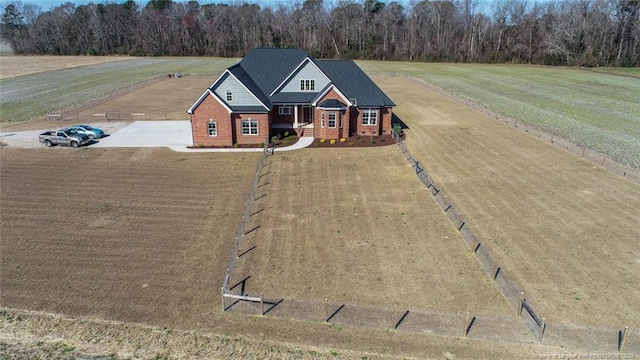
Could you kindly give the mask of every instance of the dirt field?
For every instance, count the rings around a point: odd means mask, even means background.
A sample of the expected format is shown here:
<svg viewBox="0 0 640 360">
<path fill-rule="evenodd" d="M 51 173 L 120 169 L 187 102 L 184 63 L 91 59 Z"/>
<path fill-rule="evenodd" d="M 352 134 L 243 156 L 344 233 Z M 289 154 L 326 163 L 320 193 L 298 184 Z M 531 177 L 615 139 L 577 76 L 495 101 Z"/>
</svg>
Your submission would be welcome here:
<svg viewBox="0 0 640 360">
<path fill-rule="evenodd" d="M 139 149 L 117 150 L 56 148 L 20 150 L 0 148 L 0 218 L 1 222 L 0 305 L 189 330 L 197 329 L 284 344 L 284 348 L 295 348 L 296 344 L 317 344 L 332 355 L 334 348 L 373 354 L 391 354 L 424 358 L 531 358 L 531 354 L 558 353 L 558 349 L 348 327 L 331 327 L 321 324 L 270 318 L 238 316 L 220 311 L 219 288 L 258 154 L 177 154 L 165 149 Z M 640 260 L 636 239 L 640 238 L 640 186 L 445 99 L 409 81 L 392 78 L 377 81 L 399 106 L 394 111 L 409 125 L 408 146 L 477 231 L 543 316 L 552 322 L 615 327 L 638 325 Z M 512 311 L 484 276 L 472 255 L 400 155 L 391 147 L 376 149 L 314 149 L 275 156 L 261 188 L 266 195 L 255 203 L 265 209 L 252 219 L 259 228 L 248 236 L 243 261 L 252 266 L 238 269 L 250 275 L 248 291 L 268 294 L 388 307 L 402 307 L 503 316 Z M 86 112 L 84 116 L 111 109 L 148 112 L 147 119 L 178 119 L 215 77 L 187 77 L 180 79 L 168 79 Z M 119 329 L 85 327 L 88 334 L 121 334 Z M 88 335 L 80 331 L 66 335 L 81 343 Z M 376 152 L 376 162 L 367 163 L 364 152 Z M 169 104 L 177 110 L 167 113 L 155 109 Z M 85 169 L 77 176 L 69 176 L 69 167 Z M 19 126 L 40 129 L 36 123 Z M 51 229 L 57 223 L 63 230 Z"/>
<path fill-rule="evenodd" d="M 74 67 L 131 59 L 127 57 L 105 56 L 29 56 L 11 55 L 9 56 L 0 56 L 0 79 L 2 79 L 19 76 Z"/>
<path fill-rule="evenodd" d="M 408 144 L 409 148 L 477 231 L 485 244 L 504 266 L 547 320 L 601 326 L 638 325 L 640 320 L 640 291 L 637 285 L 640 274 L 640 252 L 636 246 L 640 235 L 640 186 L 536 139 L 499 123 L 406 80 L 396 78 L 378 79 L 379 84 L 398 105 L 396 113 L 408 126 Z"/>
<path fill-rule="evenodd" d="M 18 149 L 1 149 L 2 167 L 0 187 L 2 234 L 1 288 L 0 303 L 4 306 L 48 311 L 66 314 L 88 315 L 126 321 L 152 323 L 161 319 L 169 323 L 197 325 L 200 320 L 199 313 L 210 311 L 212 302 L 217 301 L 217 289 L 231 249 L 231 240 L 237 227 L 257 154 L 178 154 L 166 149 L 130 149 L 126 150 L 74 149 L 57 147 L 36 150 Z"/>
<path fill-rule="evenodd" d="M 56 316 L 23 313 L 3 310 L 0 325 L 0 347 L 14 354 L 42 349 L 45 354 L 100 354 L 117 354 L 125 358 L 135 353 L 190 358 L 203 348 L 197 341 L 208 344 L 203 349 L 222 357 L 258 354 L 273 358 L 300 356 L 298 344 L 316 344 L 319 348 L 302 347 L 304 355 L 325 354 L 347 358 L 379 358 L 388 355 L 424 358 L 470 358 L 477 354 L 506 359 L 527 358 L 534 354 L 561 350 L 549 347 L 468 340 L 354 327 L 328 327 L 322 324 L 270 318 L 240 316 L 220 312 L 219 287 L 247 191 L 257 154 L 177 154 L 165 149 L 135 149 L 117 150 L 56 148 L 35 150 L 2 148 L 0 182 L 2 237 L 0 306 L 38 310 L 69 315 L 76 319 L 58 320 Z M 414 183 L 412 175 L 404 173 L 401 165 L 395 180 Z M 407 212 L 402 216 L 410 224 L 419 223 L 420 215 Z M 479 291 L 490 296 L 493 290 L 480 280 Z M 399 205 L 385 204 L 393 210 L 393 217 L 405 209 Z M 461 269 L 460 279 L 467 279 L 475 271 Z M 370 204 L 355 204 L 359 209 L 372 211 Z M 496 314 L 505 305 L 487 305 Z M 69 170 L 78 168 L 80 163 L 84 171 L 70 175 Z M 125 324 L 133 322 L 153 325 L 157 328 Z M 384 171 L 389 182 L 394 177 L 388 173 L 393 166 Z M 97 319 L 124 321 L 114 324 Z M 465 295 L 451 291 L 448 296 Z M 365 193 L 374 201 L 376 194 Z"/>
<path fill-rule="evenodd" d="M 166 79 L 151 85 L 87 110 L 78 113 L 80 119 L 94 120 L 93 114 L 103 114 L 107 112 L 126 111 L 134 113 L 144 113 L 147 120 L 188 120 L 189 116 L 186 112 L 197 99 L 202 95 L 203 91 L 215 81 L 216 77 L 208 76 L 186 76 L 188 77 Z M 175 95 L 176 90 L 180 92 L 179 96 Z M 99 116 L 94 119 L 104 119 Z"/>
<path fill-rule="evenodd" d="M 255 247 L 240 259 L 234 277 L 237 282 L 250 275 L 246 290 L 254 294 L 262 292 L 269 295 L 300 299 L 327 299 L 334 302 L 462 313 L 512 315 L 513 311 L 484 274 L 455 229 L 414 174 L 395 146 L 367 149 L 313 149 L 277 154 L 269 159 L 253 211 L 265 210 L 252 217 L 246 229 L 259 228 L 247 236 L 241 251 Z"/>
</svg>

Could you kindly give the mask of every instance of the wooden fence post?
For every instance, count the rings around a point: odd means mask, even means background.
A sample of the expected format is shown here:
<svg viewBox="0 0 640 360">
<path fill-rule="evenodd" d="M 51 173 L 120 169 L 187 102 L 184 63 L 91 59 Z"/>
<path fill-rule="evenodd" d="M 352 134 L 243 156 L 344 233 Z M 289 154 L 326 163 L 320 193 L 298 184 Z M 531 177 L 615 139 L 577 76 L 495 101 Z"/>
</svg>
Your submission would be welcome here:
<svg viewBox="0 0 640 360">
<path fill-rule="evenodd" d="M 466 339 L 467 335 L 467 331 L 469 323 L 469 316 L 470 314 L 468 310 L 467 312 L 465 322 L 464 324 L 463 335 Z"/>
<path fill-rule="evenodd" d="M 625 326 L 624 329 L 619 331 L 618 348 L 618 352 L 620 353 L 623 351 L 626 339 L 627 332 L 628 328 L 628 326 Z"/>
<path fill-rule="evenodd" d="M 585 157 L 586 147 L 587 146 L 583 147 L 582 155 L 583 159 Z"/>
<path fill-rule="evenodd" d="M 542 318 L 542 324 L 540 325 L 539 334 L 539 342 L 541 342 L 543 337 L 546 326 L 546 323 L 545 318 Z"/>
<path fill-rule="evenodd" d="M 225 290 L 224 287 L 221 287 L 222 303 L 222 311 L 224 312 L 226 311 L 226 307 L 224 294 Z"/>
<path fill-rule="evenodd" d="M 496 280 L 498 273 L 500 269 L 500 267 L 496 261 L 494 260 L 493 259 L 492 268 L 492 276 L 493 280 Z"/>
<path fill-rule="evenodd" d="M 520 294 L 520 301 L 517 314 L 519 316 L 521 316 L 522 311 L 523 307 L 523 303 L 524 299 L 523 297 L 524 293 L 522 291 Z"/>
<path fill-rule="evenodd" d="M 606 158 L 607 157 L 603 155 L 602 165 L 604 168 Z"/>
<path fill-rule="evenodd" d="M 393 319 L 392 324 L 394 325 L 394 329 L 392 330 L 396 330 L 395 326 L 397 323 L 398 319 L 397 315 L 398 313 L 397 309 L 398 311 L 397 304 L 394 308 L 393 315 Z"/>
<path fill-rule="evenodd" d="M 260 295 L 261 310 L 261 314 L 259 315 L 263 316 L 264 314 L 264 297 L 262 292 Z"/>
<path fill-rule="evenodd" d="M 324 322 L 328 322 L 328 298 L 325 298 L 324 315 Z"/>
</svg>

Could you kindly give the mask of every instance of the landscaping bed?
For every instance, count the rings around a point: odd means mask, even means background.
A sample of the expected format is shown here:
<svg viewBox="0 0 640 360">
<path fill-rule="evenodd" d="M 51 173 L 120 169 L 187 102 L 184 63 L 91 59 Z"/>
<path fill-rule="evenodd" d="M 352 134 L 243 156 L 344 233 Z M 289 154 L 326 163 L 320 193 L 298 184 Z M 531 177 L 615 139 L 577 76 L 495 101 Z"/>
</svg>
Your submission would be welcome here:
<svg viewBox="0 0 640 360">
<path fill-rule="evenodd" d="M 342 138 L 337 140 L 333 139 L 332 140 L 326 139 L 315 139 L 311 146 L 312 147 L 375 147 L 395 144 L 396 140 L 391 135 L 369 136 L 356 135 L 346 138 Z M 400 135 L 401 141 L 405 137 L 404 133 Z"/>
</svg>

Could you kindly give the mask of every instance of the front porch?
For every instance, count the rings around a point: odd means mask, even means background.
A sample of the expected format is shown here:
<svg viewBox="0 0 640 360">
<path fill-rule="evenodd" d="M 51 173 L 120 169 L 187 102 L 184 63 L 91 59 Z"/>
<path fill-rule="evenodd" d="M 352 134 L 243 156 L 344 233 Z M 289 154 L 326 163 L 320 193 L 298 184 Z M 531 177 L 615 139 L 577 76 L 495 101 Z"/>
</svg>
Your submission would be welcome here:
<svg viewBox="0 0 640 360">
<path fill-rule="evenodd" d="M 283 133 L 284 131 L 288 131 L 295 134 L 299 137 L 314 137 L 314 124 L 307 122 L 299 122 L 295 128 L 294 124 L 276 123 L 272 124 L 271 129 L 273 134 Z"/>
<path fill-rule="evenodd" d="M 314 107 L 307 103 L 308 104 L 293 103 L 295 104 L 278 104 L 272 111 L 273 120 L 271 125 L 272 133 L 282 133 L 285 131 L 295 132 L 299 137 L 305 136 L 314 137 Z"/>
</svg>

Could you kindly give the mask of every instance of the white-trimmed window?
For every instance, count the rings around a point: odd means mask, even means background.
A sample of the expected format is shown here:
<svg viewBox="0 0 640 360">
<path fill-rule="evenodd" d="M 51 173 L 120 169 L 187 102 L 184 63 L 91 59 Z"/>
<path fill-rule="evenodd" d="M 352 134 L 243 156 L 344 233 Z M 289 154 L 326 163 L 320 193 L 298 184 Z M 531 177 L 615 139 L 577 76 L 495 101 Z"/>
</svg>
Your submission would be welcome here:
<svg viewBox="0 0 640 360">
<path fill-rule="evenodd" d="M 362 110 L 362 125 L 376 125 L 377 123 L 377 116 L 378 112 L 377 109 L 366 109 Z"/>
<path fill-rule="evenodd" d="M 258 121 L 249 119 L 250 120 L 243 120 L 242 123 L 242 134 L 245 135 L 258 135 Z"/>
<path fill-rule="evenodd" d="M 233 91 L 231 90 L 226 90 L 226 101 L 228 102 L 232 102 L 233 100 Z"/>
<path fill-rule="evenodd" d="M 209 120 L 207 124 L 207 129 L 209 137 L 210 136 L 217 136 L 217 125 L 216 121 L 210 120 Z"/>
<path fill-rule="evenodd" d="M 343 126 L 343 117 L 341 113 L 339 113 L 339 126 L 342 130 Z"/>
<path fill-rule="evenodd" d="M 335 128 L 336 126 L 336 114 L 334 113 L 329 113 L 328 116 L 328 127 L 331 128 Z"/>
<path fill-rule="evenodd" d="M 301 79 L 300 82 L 300 90 L 303 91 L 314 91 L 315 89 L 315 80 L 313 79 Z"/>
<path fill-rule="evenodd" d="M 323 113 L 325 112 L 321 113 L 321 127 L 324 128 L 325 126 L 325 113 Z"/>
<path fill-rule="evenodd" d="M 293 112 L 293 107 L 291 106 L 279 106 L 278 111 L 279 115 L 291 115 Z"/>
</svg>

